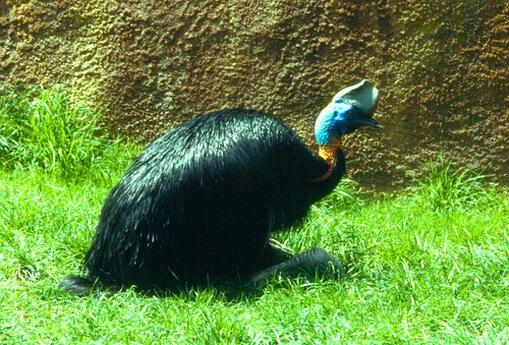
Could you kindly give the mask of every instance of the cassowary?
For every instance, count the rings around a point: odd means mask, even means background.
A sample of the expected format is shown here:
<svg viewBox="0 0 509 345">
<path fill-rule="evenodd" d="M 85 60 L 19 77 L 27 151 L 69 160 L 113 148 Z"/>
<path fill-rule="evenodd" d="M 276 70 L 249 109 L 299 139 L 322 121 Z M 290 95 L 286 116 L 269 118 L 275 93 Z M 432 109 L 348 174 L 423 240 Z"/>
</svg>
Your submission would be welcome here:
<svg viewBox="0 0 509 345">
<path fill-rule="evenodd" d="M 141 289 L 166 289 L 188 284 L 197 284 L 234 277 L 250 281 L 262 281 L 277 273 L 293 275 L 303 271 L 322 270 L 326 267 L 341 267 L 337 259 L 320 249 L 315 249 L 275 264 L 270 262 L 279 252 L 268 242 L 270 233 L 290 226 L 304 218 L 310 206 L 333 190 L 345 171 L 345 159 L 341 145 L 341 137 L 362 126 L 381 127 L 372 117 L 378 101 L 378 90 L 365 80 L 339 92 L 316 119 L 315 134 L 319 150 L 318 154 L 310 151 L 297 135 L 280 120 L 268 114 L 242 109 L 219 110 L 189 121 L 171 130 L 151 144 L 135 161 L 111 192 L 105 201 L 92 245 L 85 258 L 88 277 L 71 276 L 64 278 L 61 284 L 63 288 L 79 294 L 89 291 L 94 281 L 103 286 L 136 286 Z"/>
</svg>

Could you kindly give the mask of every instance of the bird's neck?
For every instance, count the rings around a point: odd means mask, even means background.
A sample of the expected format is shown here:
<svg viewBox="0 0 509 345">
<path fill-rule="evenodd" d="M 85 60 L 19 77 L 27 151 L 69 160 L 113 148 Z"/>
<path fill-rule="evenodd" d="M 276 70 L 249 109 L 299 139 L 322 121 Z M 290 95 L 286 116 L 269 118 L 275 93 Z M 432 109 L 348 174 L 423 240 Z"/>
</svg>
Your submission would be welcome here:
<svg viewBox="0 0 509 345">
<path fill-rule="evenodd" d="M 309 181 L 310 183 L 314 183 L 321 182 L 331 177 L 336 167 L 337 159 L 337 153 L 342 147 L 342 142 L 340 138 L 332 138 L 328 144 L 320 145 L 318 151 L 318 155 L 324 160 L 328 163 L 329 167 L 327 171 L 322 175 Z"/>
</svg>

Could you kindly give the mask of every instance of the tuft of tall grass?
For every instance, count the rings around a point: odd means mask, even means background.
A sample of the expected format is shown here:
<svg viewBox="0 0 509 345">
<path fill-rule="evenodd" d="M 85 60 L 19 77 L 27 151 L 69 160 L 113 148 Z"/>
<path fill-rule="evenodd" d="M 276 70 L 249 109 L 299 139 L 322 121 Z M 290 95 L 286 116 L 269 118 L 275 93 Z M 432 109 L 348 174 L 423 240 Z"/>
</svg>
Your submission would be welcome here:
<svg viewBox="0 0 509 345">
<path fill-rule="evenodd" d="M 0 84 L 0 168 L 8 170 L 25 169 L 38 169 L 66 180 L 76 180 L 90 178 L 97 180 L 108 180 L 112 177 L 109 171 L 119 167 L 122 171 L 127 165 L 138 148 L 132 143 L 121 144 L 120 139 L 109 137 L 98 123 L 99 112 L 80 104 L 74 104 L 64 86 L 56 85 L 45 88 L 38 86 L 15 84 Z"/>
<path fill-rule="evenodd" d="M 494 186 L 487 183 L 487 176 L 472 168 L 458 168 L 455 163 L 447 160 L 441 154 L 436 160 L 428 163 L 426 167 L 427 172 L 423 177 L 416 179 L 411 190 L 417 198 L 417 202 L 421 205 L 436 211 L 464 207 L 476 207 L 481 203 L 489 201 L 494 194 L 493 191 Z"/>
</svg>

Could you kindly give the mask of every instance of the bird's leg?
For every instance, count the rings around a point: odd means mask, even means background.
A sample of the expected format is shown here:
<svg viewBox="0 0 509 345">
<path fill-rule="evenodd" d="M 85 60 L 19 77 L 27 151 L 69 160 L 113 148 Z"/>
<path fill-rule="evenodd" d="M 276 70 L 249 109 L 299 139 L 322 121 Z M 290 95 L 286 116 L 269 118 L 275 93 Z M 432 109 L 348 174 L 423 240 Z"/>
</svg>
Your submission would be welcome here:
<svg viewBox="0 0 509 345">
<path fill-rule="evenodd" d="M 270 238 L 265 248 L 262 256 L 256 266 L 255 270 L 262 270 L 268 268 L 286 261 L 291 258 L 295 254 L 283 244 L 272 238 Z"/>
<path fill-rule="evenodd" d="M 324 249 L 316 248 L 294 256 L 287 260 L 260 271 L 254 273 L 250 278 L 250 282 L 257 284 L 262 283 L 271 278 L 277 275 L 282 275 L 288 277 L 295 277 L 301 275 L 317 275 L 322 277 L 337 276 L 343 275 L 345 270 L 343 266 L 336 257 L 327 253 Z"/>
</svg>

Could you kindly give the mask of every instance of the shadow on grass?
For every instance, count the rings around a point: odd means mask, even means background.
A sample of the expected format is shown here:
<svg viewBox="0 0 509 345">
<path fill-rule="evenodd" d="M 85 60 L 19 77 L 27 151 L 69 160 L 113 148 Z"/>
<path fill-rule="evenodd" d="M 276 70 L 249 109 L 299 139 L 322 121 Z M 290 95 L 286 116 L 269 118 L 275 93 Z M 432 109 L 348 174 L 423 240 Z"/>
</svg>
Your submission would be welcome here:
<svg viewBox="0 0 509 345">
<path fill-rule="evenodd" d="M 203 294 L 212 294 L 220 299 L 230 303 L 238 303 L 261 298 L 267 291 L 304 289 L 329 283 L 341 281 L 347 277 L 324 277 L 317 274 L 303 274 L 296 277 L 286 277 L 282 275 L 277 276 L 261 284 L 247 283 L 239 279 L 233 279 L 206 283 L 206 284 L 183 286 L 171 290 L 153 289 L 147 290 L 135 289 L 136 293 L 142 296 L 164 298 L 179 298 L 188 301 L 194 301 L 199 296 Z M 122 291 L 121 289 L 115 292 Z"/>
<path fill-rule="evenodd" d="M 295 276 L 290 277 L 283 274 L 278 274 L 273 277 L 262 282 L 254 283 L 238 277 L 227 279 L 219 279 L 196 283 L 176 284 L 169 288 L 141 288 L 134 286 L 109 286 L 103 285 L 99 282 L 89 282 L 92 284 L 89 289 L 84 290 L 80 293 L 73 292 L 72 294 L 79 297 L 90 296 L 110 296 L 129 291 L 133 292 L 140 297 L 173 298 L 177 298 L 189 301 L 196 300 L 200 295 L 207 294 L 212 294 L 219 299 L 233 303 L 242 302 L 249 300 L 257 299 L 263 296 L 267 291 L 304 289 L 330 283 L 339 282 L 350 278 L 348 273 L 324 275 L 318 272 L 303 272 Z M 62 283 L 58 286 L 60 291 L 66 290 Z M 73 276 L 73 278 L 87 280 L 86 277 Z"/>
</svg>

